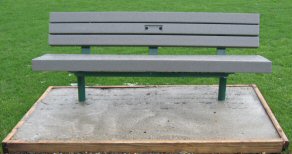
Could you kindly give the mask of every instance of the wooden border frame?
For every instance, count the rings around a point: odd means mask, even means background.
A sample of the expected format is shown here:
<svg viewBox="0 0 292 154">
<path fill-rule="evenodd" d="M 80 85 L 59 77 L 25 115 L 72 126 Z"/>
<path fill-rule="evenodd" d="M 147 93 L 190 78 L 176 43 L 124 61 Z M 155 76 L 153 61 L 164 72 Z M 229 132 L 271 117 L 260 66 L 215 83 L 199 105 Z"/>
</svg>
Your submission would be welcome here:
<svg viewBox="0 0 292 154">
<path fill-rule="evenodd" d="M 279 135 L 283 140 L 283 151 L 287 149 L 289 145 L 289 141 L 283 130 L 277 120 L 269 106 L 265 99 L 261 93 L 258 87 L 254 84 L 250 85 L 252 86 L 256 93 L 266 112 L 273 124 L 277 131 Z"/>
<path fill-rule="evenodd" d="M 274 153 L 278 153 L 286 149 L 289 143 L 288 139 L 275 117 L 263 96 L 256 85 L 252 84 L 253 85 L 229 85 L 229 87 L 252 87 L 257 95 L 262 105 L 274 126 L 278 133 L 280 138 L 272 140 L 174 140 L 176 141 L 168 140 L 138 140 L 132 141 L 128 140 L 114 141 L 83 142 L 73 141 L 67 141 L 63 142 L 57 141 L 47 141 L 31 142 L 16 140 L 12 139 L 14 135 L 21 126 L 34 111 L 39 102 L 53 89 L 58 88 L 68 88 L 68 86 L 58 86 L 56 87 L 50 86 L 31 108 L 18 123 L 2 142 L 2 145 L 4 153 L 17 152 L 25 152 L 23 151 L 32 152 L 81 152 L 79 151 L 94 152 L 98 151 L 107 152 L 179 152 L 184 151 L 198 153 L 239 153 L 257 153 L 261 152 Z M 151 84 L 146 86 L 95 86 L 89 88 L 138 88 L 151 87 Z M 181 85 L 165 85 L 166 86 L 183 86 Z M 162 87 L 163 85 L 153 86 L 156 87 Z"/>
</svg>

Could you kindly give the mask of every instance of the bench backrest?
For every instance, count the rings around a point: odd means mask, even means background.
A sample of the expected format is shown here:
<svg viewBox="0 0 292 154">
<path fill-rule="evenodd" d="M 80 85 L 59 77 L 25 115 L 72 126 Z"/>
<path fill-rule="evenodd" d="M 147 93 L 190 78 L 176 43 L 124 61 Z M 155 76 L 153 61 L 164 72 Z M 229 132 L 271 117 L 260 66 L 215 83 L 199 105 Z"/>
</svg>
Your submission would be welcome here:
<svg viewBox="0 0 292 154">
<path fill-rule="evenodd" d="M 175 12 L 156 12 L 152 13 L 148 12 L 52 12 L 50 16 L 49 44 L 55 46 L 141 46 L 176 46 L 207 47 L 228 48 L 226 47 L 247 48 L 254 48 L 259 46 L 259 14 L 235 13 L 197 13 Z"/>
</svg>

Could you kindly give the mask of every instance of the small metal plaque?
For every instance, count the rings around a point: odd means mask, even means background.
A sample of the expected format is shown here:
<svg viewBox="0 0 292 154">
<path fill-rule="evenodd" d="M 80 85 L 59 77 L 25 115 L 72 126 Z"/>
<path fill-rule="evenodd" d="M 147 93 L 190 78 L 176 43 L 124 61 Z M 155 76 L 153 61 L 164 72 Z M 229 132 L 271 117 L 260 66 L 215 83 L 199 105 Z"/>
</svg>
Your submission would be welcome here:
<svg viewBox="0 0 292 154">
<path fill-rule="evenodd" d="M 145 31 L 150 31 L 148 32 L 156 31 L 154 32 L 161 31 L 163 30 L 163 25 L 145 25 Z"/>
</svg>

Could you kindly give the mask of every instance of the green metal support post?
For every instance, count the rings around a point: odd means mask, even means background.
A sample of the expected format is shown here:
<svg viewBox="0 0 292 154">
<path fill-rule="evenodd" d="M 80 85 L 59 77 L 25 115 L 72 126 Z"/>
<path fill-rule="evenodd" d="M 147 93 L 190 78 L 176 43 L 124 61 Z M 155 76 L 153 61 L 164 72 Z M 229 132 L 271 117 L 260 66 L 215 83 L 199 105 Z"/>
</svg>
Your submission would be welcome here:
<svg viewBox="0 0 292 154">
<path fill-rule="evenodd" d="M 86 93 L 85 86 L 86 84 L 85 79 L 85 75 L 81 74 L 74 74 L 77 76 L 78 90 L 78 98 L 79 102 L 84 102 L 86 99 Z M 82 46 L 81 48 L 82 50 L 82 54 L 90 54 L 90 46 Z"/>
<path fill-rule="evenodd" d="M 90 48 L 90 46 L 83 46 L 81 47 L 82 49 L 82 54 L 90 54 L 91 53 Z"/>
<path fill-rule="evenodd" d="M 149 55 L 158 55 L 158 47 L 150 46 L 149 49 Z"/>
<path fill-rule="evenodd" d="M 86 100 L 85 85 L 85 77 L 83 75 L 79 75 L 77 76 L 78 84 L 78 98 L 79 102 L 84 102 Z"/>
<path fill-rule="evenodd" d="M 218 100 L 220 101 L 224 101 L 226 97 L 226 92 L 227 78 L 228 74 L 225 76 L 223 76 L 219 78 L 219 85 L 218 96 Z M 224 48 L 217 48 L 217 55 L 226 55 L 226 49 Z"/>
<path fill-rule="evenodd" d="M 227 77 L 220 77 L 219 80 L 219 85 L 218 100 L 220 101 L 224 101 L 226 97 L 226 91 Z"/>
</svg>

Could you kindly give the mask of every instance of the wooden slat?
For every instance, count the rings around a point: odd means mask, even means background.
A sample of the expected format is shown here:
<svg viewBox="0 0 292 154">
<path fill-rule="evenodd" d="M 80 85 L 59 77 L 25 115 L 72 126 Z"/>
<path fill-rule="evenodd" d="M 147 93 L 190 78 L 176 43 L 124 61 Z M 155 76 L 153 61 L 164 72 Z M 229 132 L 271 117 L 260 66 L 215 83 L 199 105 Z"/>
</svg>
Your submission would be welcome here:
<svg viewBox="0 0 292 154">
<path fill-rule="evenodd" d="M 259 25 L 241 25 L 219 24 L 180 24 L 158 23 L 50 23 L 50 33 L 57 34 L 59 33 L 64 34 L 84 34 L 82 33 L 89 34 L 191 34 L 212 35 L 250 35 L 257 36 L 259 33 Z M 163 29 L 158 29 L 161 27 Z"/>
<path fill-rule="evenodd" d="M 50 22 L 159 22 L 159 23 L 163 22 L 168 23 L 168 22 L 173 23 L 222 23 L 243 24 L 259 24 L 259 14 L 239 13 L 196 13 L 190 12 L 192 13 L 186 12 L 54 12 L 50 14 Z"/>
<path fill-rule="evenodd" d="M 146 141 L 142 142 L 136 141 L 128 142 L 130 141 L 112 141 L 103 143 L 101 142 L 93 143 L 95 142 L 65 142 L 67 141 L 59 142 L 38 142 L 34 143 L 24 142 L 16 142 L 6 143 L 10 153 L 11 152 L 27 151 L 34 152 L 78 152 L 82 151 L 91 152 L 180 152 L 184 151 L 198 153 L 258 153 L 262 152 L 273 153 L 278 153 L 282 151 L 282 145 L 281 140 L 270 141 L 269 139 L 264 141 L 187 141 L 183 142 L 177 141 Z"/>
<path fill-rule="evenodd" d="M 211 72 L 224 73 L 243 72 L 266 73 L 271 73 L 271 62 L 265 58 L 260 56 L 248 56 L 244 55 L 240 56 L 228 55 L 184 55 L 186 56 L 178 55 L 157 55 L 153 56 L 143 55 L 95 55 L 73 54 L 47 54 L 32 60 L 32 66 L 33 70 L 44 71 L 77 71 L 100 72 Z"/>
<path fill-rule="evenodd" d="M 230 36 L 200 36 L 178 35 L 49 35 L 49 45 L 77 45 L 100 46 L 180 46 L 207 47 L 247 47 L 254 48 L 259 46 L 259 37 L 253 37 L 249 36 L 244 37 Z"/>
</svg>

